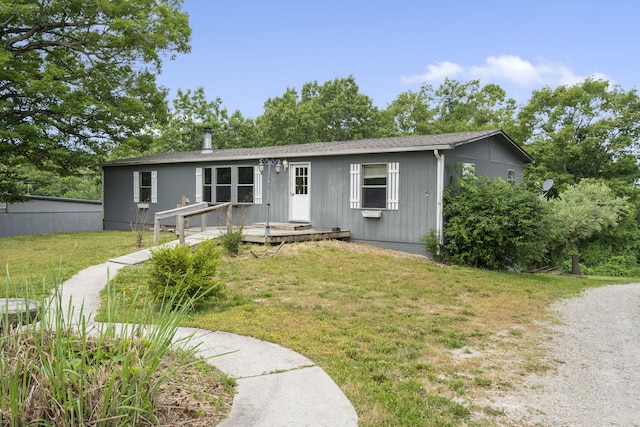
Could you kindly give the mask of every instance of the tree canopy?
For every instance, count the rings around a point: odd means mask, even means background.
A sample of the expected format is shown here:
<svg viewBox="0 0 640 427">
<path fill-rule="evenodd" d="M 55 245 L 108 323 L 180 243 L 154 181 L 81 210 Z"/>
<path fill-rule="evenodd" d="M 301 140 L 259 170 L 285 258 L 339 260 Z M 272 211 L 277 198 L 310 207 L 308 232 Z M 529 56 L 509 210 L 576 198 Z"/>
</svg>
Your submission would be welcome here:
<svg viewBox="0 0 640 427">
<path fill-rule="evenodd" d="M 304 84 L 299 94 L 295 88 L 288 88 L 282 97 L 271 98 L 266 101 L 264 107 L 264 114 L 255 119 L 261 145 L 282 145 L 326 141 L 339 141 L 369 138 L 379 135 L 379 111 L 370 98 L 360 92 L 354 77 L 345 78 L 337 78 L 321 85 L 316 81 Z"/>
<path fill-rule="evenodd" d="M 560 193 L 559 197 L 549 200 L 550 209 L 553 227 L 552 233 L 556 236 L 555 240 L 559 242 L 565 252 L 571 254 L 577 252 L 578 244 L 588 239 L 594 234 L 618 225 L 619 221 L 629 212 L 629 206 L 624 198 L 615 196 L 611 190 L 605 183 L 588 180 L 584 180 L 579 183 L 571 185 Z"/>
<path fill-rule="evenodd" d="M 534 91 L 527 105 L 521 110 L 518 119 L 522 140 L 526 145 L 526 149 L 537 161 L 527 169 L 529 178 L 541 182 L 548 178 L 553 178 L 559 191 L 586 178 L 604 179 L 610 181 L 621 181 L 626 187 L 636 182 L 640 177 L 637 155 L 640 144 L 640 98 L 635 90 L 626 91 L 603 80 L 587 79 L 580 84 L 569 86 L 560 86 L 554 89 L 548 87 Z"/>
<path fill-rule="evenodd" d="M 514 125 L 514 119 L 517 107 L 515 100 L 506 97 L 505 91 L 499 86 L 495 84 L 488 84 L 481 87 L 479 79 L 466 82 L 453 80 L 447 78 L 437 89 L 427 84 L 422 85 L 418 92 L 407 91 L 400 94 L 388 107 L 384 113 L 386 120 L 390 122 L 396 133 L 401 134 L 427 134 L 457 132 L 500 128 L 508 132 Z"/>
<path fill-rule="evenodd" d="M 157 86 L 155 78 L 167 54 L 189 51 L 190 30 L 186 13 L 181 12 L 181 0 L 92 1 L 76 0 L 26 0 L 16 1 L 0 0 L 0 160 L 0 201 L 19 200 L 23 190 L 21 183 L 25 178 L 23 168 L 31 164 L 40 170 L 50 170 L 62 175 L 80 169 L 136 133 L 144 126 L 164 119 L 166 112 L 166 91 Z"/>
<path fill-rule="evenodd" d="M 176 98 L 173 102 L 173 107 L 168 122 L 156 127 L 153 132 L 156 136 L 151 151 L 155 153 L 173 151 L 189 151 L 201 149 L 202 143 L 202 134 L 204 126 L 212 129 L 212 145 L 214 149 L 229 148 L 248 145 L 249 141 L 254 140 L 254 124 L 252 120 L 243 118 L 239 110 L 230 115 L 228 111 L 222 104 L 222 100 L 217 96 L 214 101 L 208 101 L 203 87 L 199 87 L 195 90 L 178 90 Z"/>
</svg>

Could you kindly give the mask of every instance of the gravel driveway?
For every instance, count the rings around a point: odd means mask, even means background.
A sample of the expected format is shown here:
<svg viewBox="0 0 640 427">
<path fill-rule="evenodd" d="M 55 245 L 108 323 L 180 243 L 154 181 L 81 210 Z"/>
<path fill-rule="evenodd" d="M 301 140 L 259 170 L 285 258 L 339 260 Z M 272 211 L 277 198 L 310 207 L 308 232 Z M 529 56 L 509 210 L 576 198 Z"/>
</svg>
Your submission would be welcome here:
<svg viewBox="0 0 640 427">
<path fill-rule="evenodd" d="M 588 290 L 580 297 L 562 301 L 554 306 L 558 313 L 559 325 L 552 327 L 557 333 L 551 337 L 549 363 L 554 369 L 544 376 L 532 375 L 526 378 L 524 385 L 518 392 L 505 396 L 495 397 L 488 403 L 492 408 L 504 410 L 505 417 L 499 417 L 506 425 L 521 426 L 560 426 L 564 427 L 605 426 L 640 426 L 640 284 L 611 286 Z"/>
</svg>

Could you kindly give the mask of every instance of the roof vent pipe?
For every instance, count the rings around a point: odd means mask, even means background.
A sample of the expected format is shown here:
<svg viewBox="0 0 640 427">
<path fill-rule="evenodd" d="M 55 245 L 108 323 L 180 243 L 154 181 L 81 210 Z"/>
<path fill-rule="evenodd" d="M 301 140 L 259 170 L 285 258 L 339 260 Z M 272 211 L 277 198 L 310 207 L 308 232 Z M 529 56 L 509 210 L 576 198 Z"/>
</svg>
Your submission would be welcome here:
<svg viewBox="0 0 640 427">
<path fill-rule="evenodd" d="M 210 127 L 205 127 L 203 130 L 203 142 L 201 154 L 209 154 L 213 152 L 212 145 L 212 128 Z"/>
</svg>

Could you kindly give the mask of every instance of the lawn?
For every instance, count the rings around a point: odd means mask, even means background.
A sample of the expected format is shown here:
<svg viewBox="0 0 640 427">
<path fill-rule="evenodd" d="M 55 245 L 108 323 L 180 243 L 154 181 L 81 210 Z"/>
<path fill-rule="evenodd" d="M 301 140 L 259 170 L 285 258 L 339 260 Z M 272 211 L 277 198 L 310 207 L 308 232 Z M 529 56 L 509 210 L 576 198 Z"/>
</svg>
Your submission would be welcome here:
<svg viewBox="0 0 640 427">
<path fill-rule="evenodd" d="M 132 232 L 118 231 L 103 231 L 99 232 L 82 232 L 30 235 L 0 238 L 0 262 L 4 270 L 7 285 L 0 288 L 0 297 L 24 297 L 25 288 L 29 289 L 30 296 L 40 299 L 56 286 L 83 269 L 87 267 L 105 262 L 109 259 L 141 249 L 135 245 L 135 237 Z M 142 245 L 149 247 L 153 241 L 153 232 L 145 232 Z M 176 237 L 170 233 L 164 233 L 163 242 Z"/>
<path fill-rule="evenodd" d="M 548 369 L 542 361 L 543 349 L 538 345 L 546 331 L 543 322 L 549 320 L 549 304 L 561 298 L 578 295 L 583 289 L 623 281 L 609 278 L 586 279 L 544 274 L 517 274 L 438 265 L 424 258 L 346 242 L 315 242 L 286 245 L 277 255 L 255 258 L 245 247 L 240 257 L 225 257 L 218 267 L 218 279 L 228 284 L 228 297 L 225 301 L 204 305 L 187 319 L 186 326 L 233 332 L 280 344 L 303 354 L 320 366 L 333 378 L 355 406 L 362 426 L 401 425 L 455 426 L 460 425 L 490 426 L 499 422 L 500 411 L 490 407 L 478 407 L 473 402 L 500 389 L 515 388 L 523 375 Z M 114 290 L 132 293 L 146 282 L 148 264 L 122 270 L 114 282 Z M 253 252 L 265 251 L 260 247 L 253 247 Z"/>
<path fill-rule="evenodd" d="M 544 354 L 540 344 L 546 331 L 543 322 L 550 319 L 549 305 L 558 299 L 578 295 L 584 288 L 631 281 L 617 278 L 574 278 L 544 274 L 536 275 L 494 272 L 434 264 L 425 258 L 344 242 L 315 242 L 285 245 L 276 256 L 253 257 L 246 246 L 239 257 L 225 257 L 218 267 L 217 278 L 228 285 L 227 300 L 205 305 L 187 318 L 185 325 L 246 335 L 283 345 L 310 358 L 331 376 L 354 404 L 362 426 L 397 425 L 455 426 L 460 425 L 490 426 L 499 423 L 501 413 L 493 408 L 475 406 L 474 401 L 497 390 L 515 388 L 523 374 L 550 369 L 541 361 Z M 40 289 L 42 294 L 83 268 L 138 249 L 131 232 L 92 232 L 0 238 L 0 259 L 6 267 L 9 279 L 3 293 L 19 297 L 26 287 Z M 123 269 L 115 279 L 114 288 L 121 292 L 143 292 L 149 266 L 145 264 Z M 260 246 L 251 248 L 256 254 L 266 250 Z M 149 234 L 144 241 L 152 242 Z"/>
</svg>

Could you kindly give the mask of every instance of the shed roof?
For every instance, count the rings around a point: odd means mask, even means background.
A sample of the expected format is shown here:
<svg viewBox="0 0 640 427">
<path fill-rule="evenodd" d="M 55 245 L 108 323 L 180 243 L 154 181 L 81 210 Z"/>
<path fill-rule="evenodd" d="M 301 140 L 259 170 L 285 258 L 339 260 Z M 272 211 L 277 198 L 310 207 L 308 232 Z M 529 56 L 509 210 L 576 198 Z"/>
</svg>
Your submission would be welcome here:
<svg viewBox="0 0 640 427">
<path fill-rule="evenodd" d="M 501 130 L 486 130 L 443 134 L 417 135 L 357 140 L 310 143 L 304 144 L 243 148 L 221 149 L 206 153 L 200 151 L 178 152 L 169 152 L 153 155 L 109 161 L 101 164 L 101 166 L 116 166 L 179 163 L 226 161 L 256 159 L 268 157 L 306 157 L 333 156 L 358 154 L 443 150 L 447 150 L 493 136 L 499 136 L 520 155 L 524 162 L 533 162 L 533 158 L 528 154 Z"/>
</svg>

